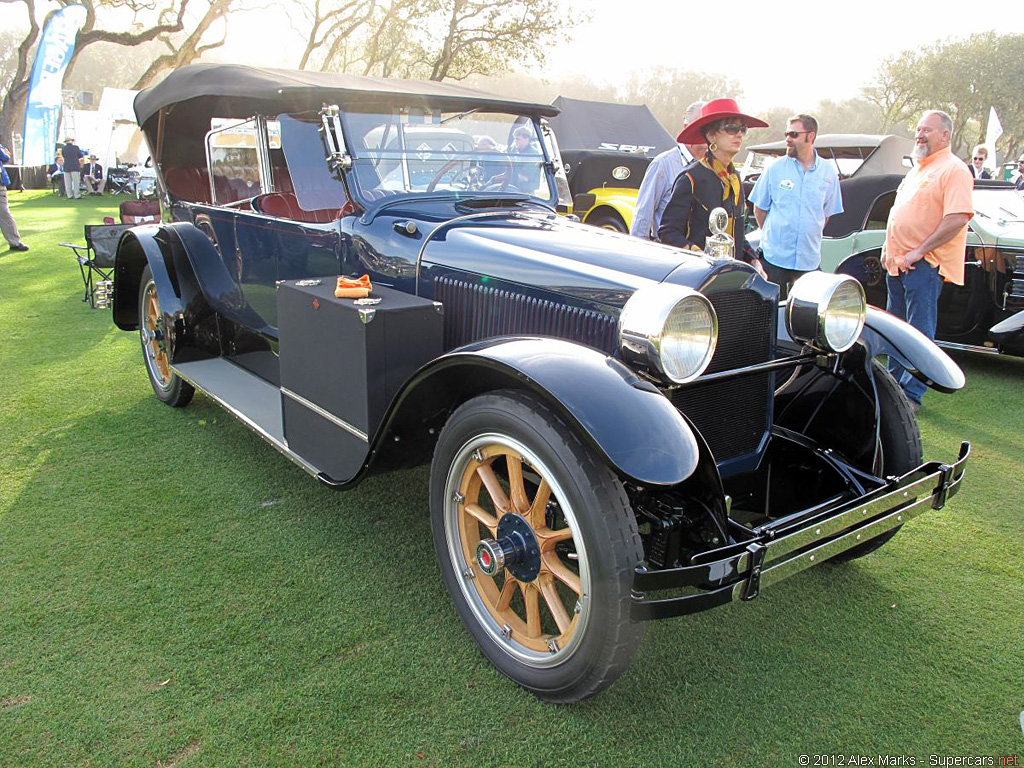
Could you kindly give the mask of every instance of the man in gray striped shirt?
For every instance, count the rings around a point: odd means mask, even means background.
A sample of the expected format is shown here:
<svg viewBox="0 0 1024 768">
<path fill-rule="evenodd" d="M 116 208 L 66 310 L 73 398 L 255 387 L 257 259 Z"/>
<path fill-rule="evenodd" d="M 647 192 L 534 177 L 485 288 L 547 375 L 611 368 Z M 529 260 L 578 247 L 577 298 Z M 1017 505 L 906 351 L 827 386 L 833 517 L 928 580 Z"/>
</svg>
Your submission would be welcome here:
<svg viewBox="0 0 1024 768">
<path fill-rule="evenodd" d="M 661 153 L 654 158 L 649 166 L 639 189 L 630 234 L 643 239 L 657 240 L 657 232 L 662 216 L 670 198 L 675 180 L 682 172 L 684 168 L 704 154 L 707 148 L 702 145 L 687 146 L 680 144 L 674 148 Z M 690 105 L 686 111 L 682 129 L 698 118 L 704 102 L 698 101 Z"/>
</svg>

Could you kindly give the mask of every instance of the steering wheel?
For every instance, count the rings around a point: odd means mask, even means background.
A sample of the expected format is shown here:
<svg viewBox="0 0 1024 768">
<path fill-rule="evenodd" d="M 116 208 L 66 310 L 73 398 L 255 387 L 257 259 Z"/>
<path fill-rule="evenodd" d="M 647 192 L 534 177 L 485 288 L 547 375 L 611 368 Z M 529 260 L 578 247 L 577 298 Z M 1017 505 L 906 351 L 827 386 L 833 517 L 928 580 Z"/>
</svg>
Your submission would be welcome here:
<svg viewBox="0 0 1024 768">
<path fill-rule="evenodd" d="M 517 187 L 512 184 L 513 170 L 513 164 L 511 158 L 507 155 L 503 155 L 502 162 L 503 167 L 501 172 L 490 177 L 487 182 L 500 176 L 501 180 L 495 183 L 482 183 L 479 188 L 484 191 L 495 191 L 502 192 L 510 190 L 519 191 Z"/>
<path fill-rule="evenodd" d="M 447 173 L 460 164 L 467 163 L 467 169 L 453 179 L 453 184 L 458 180 L 464 180 L 467 190 L 470 186 L 471 182 L 470 168 L 468 166 L 469 160 L 453 159 L 443 165 L 427 185 L 426 192 L 433 192 L 439 182 Z"/>
</svg>

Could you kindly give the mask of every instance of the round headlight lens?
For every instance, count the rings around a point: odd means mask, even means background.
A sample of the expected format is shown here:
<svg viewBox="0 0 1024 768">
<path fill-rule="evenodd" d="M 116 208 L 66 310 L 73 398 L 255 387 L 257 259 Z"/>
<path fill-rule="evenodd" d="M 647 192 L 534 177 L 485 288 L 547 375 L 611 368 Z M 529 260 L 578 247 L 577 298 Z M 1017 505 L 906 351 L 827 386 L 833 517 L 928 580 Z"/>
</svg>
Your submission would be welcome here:
<svg viewBox="0 0 1024 768">
<path fill-rule="evenodd" d="M 666 375 L 673 381 L 679 383 L 691 380 L 702 373 L 714 352 L 717 339 L 717 322 L 710 304 L 695 297 L 689 297 L 679 302 L 670 312 L 665 324 L 660 346 L 662 367 Z"/>
<path fill-rule="evenodd" d="M 842 283 L 836 288 L 829 301 L 824 313 L 823 332 L 826 346 L 835 351 L 844 351 L 852 346 L 860 335 L 865 319 L 865 298 L 863 289 L 857 281 L 849 280 Z"/>
<path fill-rule="evenodd" d="M 850 348 L 858 339 L 866 318 L 866 300 L 862 286 L 853 277 L 815 271 L 805 274 L 796 281 L 790 291 L 786 311 L 786 322 L 791 337 L 795 340 L 812 345 L 816 349 L 835 352 L 842 352 Z"/>
<path fill-rule="evenodd" d="M 659 284 L 638 289 L 623 308 L 620 318 L 620 348 L 624 358 L 655 372 L 670 383 L 685 383 L 701 375 L 711 360 L 717 343 L 718 323 L 714 309 L 706 297 L 686 287 L 668 284 Z"/>
</svg>

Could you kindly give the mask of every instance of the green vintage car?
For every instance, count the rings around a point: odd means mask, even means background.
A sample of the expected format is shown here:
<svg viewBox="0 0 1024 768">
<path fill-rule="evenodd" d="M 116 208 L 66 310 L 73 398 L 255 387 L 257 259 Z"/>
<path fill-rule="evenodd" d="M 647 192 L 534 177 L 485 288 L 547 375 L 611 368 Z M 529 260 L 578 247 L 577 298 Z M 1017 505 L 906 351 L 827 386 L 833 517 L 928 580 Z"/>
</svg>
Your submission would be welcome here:
<svg viewBox="0 0 1024 768">
<path fill-rule="evenodd" d="M 946 281 L 940 296 L 937 341 L 943 347 L 1024 356 L 1024 195 L 1007 182 L 976 180 L 974 194 L 975 214 L 969 226 L 964 287 Z M 912 165 L 910 155 L 914 145 L 911 139 L 891 135 L 821 134 L 814 143 L 820 157 L 837 164 L 845 212 L 828 220 L 821 249 L 823 270 L 852 275 L 862 282 L 869 302 L 884 309 L 886 298 L 885 274 L 880 259 L 886 224 L 900 182 Z M 786 153 L 784 140 L 749 147 L 751 154 L 769 161 Z M 756 245 L 759 233 L 753 232 L 747 239 Z"/>
</svg>

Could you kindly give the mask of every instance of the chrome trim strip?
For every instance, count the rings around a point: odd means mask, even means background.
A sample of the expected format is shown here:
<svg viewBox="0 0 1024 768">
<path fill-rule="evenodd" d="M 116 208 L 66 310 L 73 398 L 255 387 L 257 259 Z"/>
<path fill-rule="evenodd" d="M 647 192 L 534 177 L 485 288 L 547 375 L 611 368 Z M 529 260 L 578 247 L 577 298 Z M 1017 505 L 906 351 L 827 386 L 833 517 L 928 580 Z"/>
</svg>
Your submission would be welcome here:
<svg viewBox="0 0 1024 768">
<path fill-rule="evenodd" d="M 1002 354 L 997 347 L 987 347 L 979 345 L 972 345 L 936 340 L 936 345 L 942 348 L 987 354 L 998 355 Z"/>
<path fill-rule="evenodd" d="M 238 419 L 251 430 L 270 444 L 279 452 L 313 477 L 318 477 L 322 471 L 315 467 L 294 452 L 285 444 L 280 442 L 250 418 L 218 396 L 208 391 L 173 366 L 170 366 L 171 370 L 198 390 L 202 392 Z"/>
<path fill-rule="evenodd" d="M 296 402 L 313 411 L 324 418 L 358 438 L 364 442 L 368 443 L 368 435 L 312 402 L 285 387 L 281 387 L 281 392 Z"/>
</svg>

